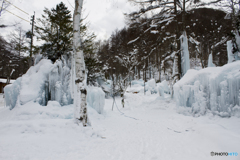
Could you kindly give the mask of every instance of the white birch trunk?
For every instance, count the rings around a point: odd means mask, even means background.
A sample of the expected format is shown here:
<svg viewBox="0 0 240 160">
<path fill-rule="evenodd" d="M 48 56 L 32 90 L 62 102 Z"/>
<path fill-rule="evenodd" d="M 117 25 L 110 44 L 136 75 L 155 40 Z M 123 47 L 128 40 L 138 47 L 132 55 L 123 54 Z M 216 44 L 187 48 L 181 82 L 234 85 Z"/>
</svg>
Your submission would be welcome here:
<svg viewBox="0 0 240 160">
<path fill-rule="evenodd" d="M 81 47 L 80 26 L 81 12 L 82 10 L 83 0 L 75 0 L 75 7 L 73 19 L 73 46 L 75 62 L 75 75 L 76 73 L 75 82 L 75 86 L 74 101 L 75 111 L 78 111 L 80 108 L 80 114 L 78 119 L 82 122 L 83 126 L 87 126 L 88 121 L 87 110 L 87 105 L 86 101 L 87 93 L 86 87 L 85 72 L 85 67 L 84 56 L 83 51 Z"/>
</svg>

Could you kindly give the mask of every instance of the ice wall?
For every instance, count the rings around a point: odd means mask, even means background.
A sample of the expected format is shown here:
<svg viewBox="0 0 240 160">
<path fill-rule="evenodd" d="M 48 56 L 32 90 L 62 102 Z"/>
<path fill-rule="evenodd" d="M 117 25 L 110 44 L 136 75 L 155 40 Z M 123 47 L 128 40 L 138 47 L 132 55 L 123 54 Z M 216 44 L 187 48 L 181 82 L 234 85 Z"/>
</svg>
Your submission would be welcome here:
<svg viewBox="0 0 240 160">
<path fill-rule="evenodd" d="M 48 79 L 48 76 L 53 66 L 50 60 L 44 59 L 37 64 L 29 69 L 26 74 L 23 75 L 22 78 L 20 86 L 19 100 L 21 105 L 26 103 L 32 101 L 32 100 L 40 102 L 40 104 L 43 102 L 41 102 L 45 93 L 43 88 L 44 88 L 45 81 L 49 80 Z"/>
<path fill-rule="evenodd" d="M 221 67 L 207 68 L 198 71 L 196 70 L 189 70 L 183 78 L 174 85 L 174 95 L 176 102 L 178 106 L 187 107 L 191 108 L 191 113 L 194 115 L 204 115 L 209 109 L 213 113 L 222 116 L 230 116 L 240 113 L 239 105 L 240 107 L 240 60 L 232 63 L 225 65 Z"/>
<path fill-rule="evenodd" d="M 6 106 L 9 106 L 10 110 L 14 108 L 17 102 L 18 96 L 19 96 L 21 81 L 22 78 L 21 77 L 19 78 L 12 84 L 10 84 L 4 87 L 4 91 Z"/>
<path fill-rule="evenodd" d="M 63 105 L 67 105 L 72 103 L 73 101 L 71 97 L 70 86 L 70 77 L 71 77 L 69 65 L 67 63 L 64 58 L 62 60 L 58 60 L 53 65 L 50 60 L 44 59 L 40 60 L 36 65 L 31 67 L 24 75 L 12 84 L 5 87 L 5 93 L 6 105 L 11 107 L 10 109 L 14 108 L 17 101 L 21 105 L 25 104 L 31 101 L 37 102 L 41 105 L 46 106 L 48 101 L 56 101 L 63 106 Z"/>
<path fill-rule="evenodd" d="M 103 112 L 105 101 L 105 94 L 101 88 L 97 87 L 88 87 L 87 90 L 87 102 L 88 106 L 92 107 L 93 108 L 100 114 L 104 113 Z"/>
</svg>

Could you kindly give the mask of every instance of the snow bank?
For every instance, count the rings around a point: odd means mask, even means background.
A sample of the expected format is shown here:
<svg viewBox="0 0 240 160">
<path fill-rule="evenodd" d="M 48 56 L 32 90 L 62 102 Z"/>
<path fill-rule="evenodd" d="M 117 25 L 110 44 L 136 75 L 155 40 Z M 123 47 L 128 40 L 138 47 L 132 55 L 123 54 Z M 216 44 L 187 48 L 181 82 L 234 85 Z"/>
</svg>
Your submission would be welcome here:
<svg viewBox="0 0 240 160">
<path fill-rule="evenodd" d="M 105 94 L 101 88 L 97 87 L 88 87 L 87 90 L 87 100 L 88 106 L 89 106 L 93 108 L 100 114 L 104 113 L 103 112 L 105 101 Z"/>
<path fill-rule="evenodd" d="M 31 101 L 37 102 L 41 105 L 46 106 L 49 100 L 56 101 L 62 105 L 67 105 L 72 103 L 72 101 L 69 87 L 70 79 L 70 69 L 64 60 L 60 61 L 56 61 L 53 65 L 51 60 L 43 59 L 34 66 L 31 67 L 22 77 L 18 79 L 12 84 L 8 85 L 4 88 L 6 105 L 13 109 L 18 101 L 21 106 Z"/>
<path fill-rule="evenodd" d="M 183 78 L 174 85 L 174 96 L 176 100 L 178 106 L 189 107 L 191 108 L 191 113 L 195 115 L 201 115 L 205 114 L 207 110 L 213 111 L 211 113 L 217 114 L 221 116 L 225 116 L 238 115 L 240 111 L 239 107 L 240 105 L 240 61 L 238 61 L 222 66 L 223 67 L 206 68 L 199 71 L 193 70 L 189 70 Z"/>
</svg>

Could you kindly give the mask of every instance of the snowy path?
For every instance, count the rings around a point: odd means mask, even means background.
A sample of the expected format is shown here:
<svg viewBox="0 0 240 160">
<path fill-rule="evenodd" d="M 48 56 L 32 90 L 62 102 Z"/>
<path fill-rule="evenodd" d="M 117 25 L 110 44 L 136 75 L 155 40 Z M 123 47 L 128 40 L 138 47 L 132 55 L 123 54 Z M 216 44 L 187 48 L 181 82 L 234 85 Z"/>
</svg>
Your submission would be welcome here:
<svg viewBox="0 0 240 160">
<path fill-rule="evenodd" d="M 10 112 L 5 108 L 0 110 L 0 160 L 25 159 L 30 160 L 34 159 L 39 160 L 43 159 L 56 160 L 66 159 L 77 160 L 207 160 L 224 159 L 239 160 L 240 156 L 224 157 L 214 157 L 210 156 L 210 152 L 238 152 L 240 155 L 240 119 L 233 117 L 228 119 L 210 116 L 211 115 L 195 118 L 190 116 L 186 116 L 177 113 L 174 102 L 158 99 L 157 95 L 149 96 L 127 94 L 126 107 L 120 110 L 126 114 L 122 115 L 115 106 L 113 111 L 111 111 L 112 103 L 112 99 L 106 99 L 105 111 L 104 115 L 99 115 L 93 110 L 89 109 L 92 127 L 84 128 L 72 123 L 71 114 L 73 110 L 72 106 L 64 107 L 60 108 L 56 107 L 47 108 L 30 104 L 15 109 Z M 120 99 L 117 99 L 117 104 L 120 109 Z"/>
</svg>

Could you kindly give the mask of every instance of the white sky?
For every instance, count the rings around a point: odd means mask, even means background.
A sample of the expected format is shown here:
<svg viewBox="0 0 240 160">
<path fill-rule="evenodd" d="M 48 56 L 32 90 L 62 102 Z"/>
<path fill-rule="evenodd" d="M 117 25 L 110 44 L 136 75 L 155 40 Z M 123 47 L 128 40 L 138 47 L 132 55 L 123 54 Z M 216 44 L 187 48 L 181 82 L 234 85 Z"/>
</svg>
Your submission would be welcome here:
<svg viewBox="0 0 240 160">
<path fill-rule="evenodd" d="M 89 29 L 97 35 L 97 39 L 107 39 L 116 28 L 120 29 L 120 28 L 124 27 L 125 23 L 124 17 L 123 13 L 129 13 L 134 10 L 134 6 L 133 6 L 126 0 L 84 0 L 84 8 L 83 17 L 87 16 L 87 20 L 90 24 Z M 29 15 L 26 14 L 17 9 L 13 6 L 8 7 L 7 10 L 29 21 L 35 10 L 36 14 L 36 18 L 40 18 L 43 13 L 44 6 L 50 9 L 54 7 L 62 1 L 56 0 L 6 0 L 12 2 L 12 4 L 23 10 L 29 14 Z M 5 11 L 0 18 L 1 24 L 9 24 L 20 23 L 20 27 L 21 25 L 24 30 L 31 30 L 31 25 L 27 22 L 18 18 L 15 16 Z M 70 11 L 71 10 L 73 15 L 73 10 L 72 6 L 74 6 L 74 0 L 62 0 L 63 4 L 64 2 Z M 7 29 L 1 29 L 0 34 L 5 37 L 10 31 L 14 29 L 14 27 L 10 27 Z"/>
</svg>

